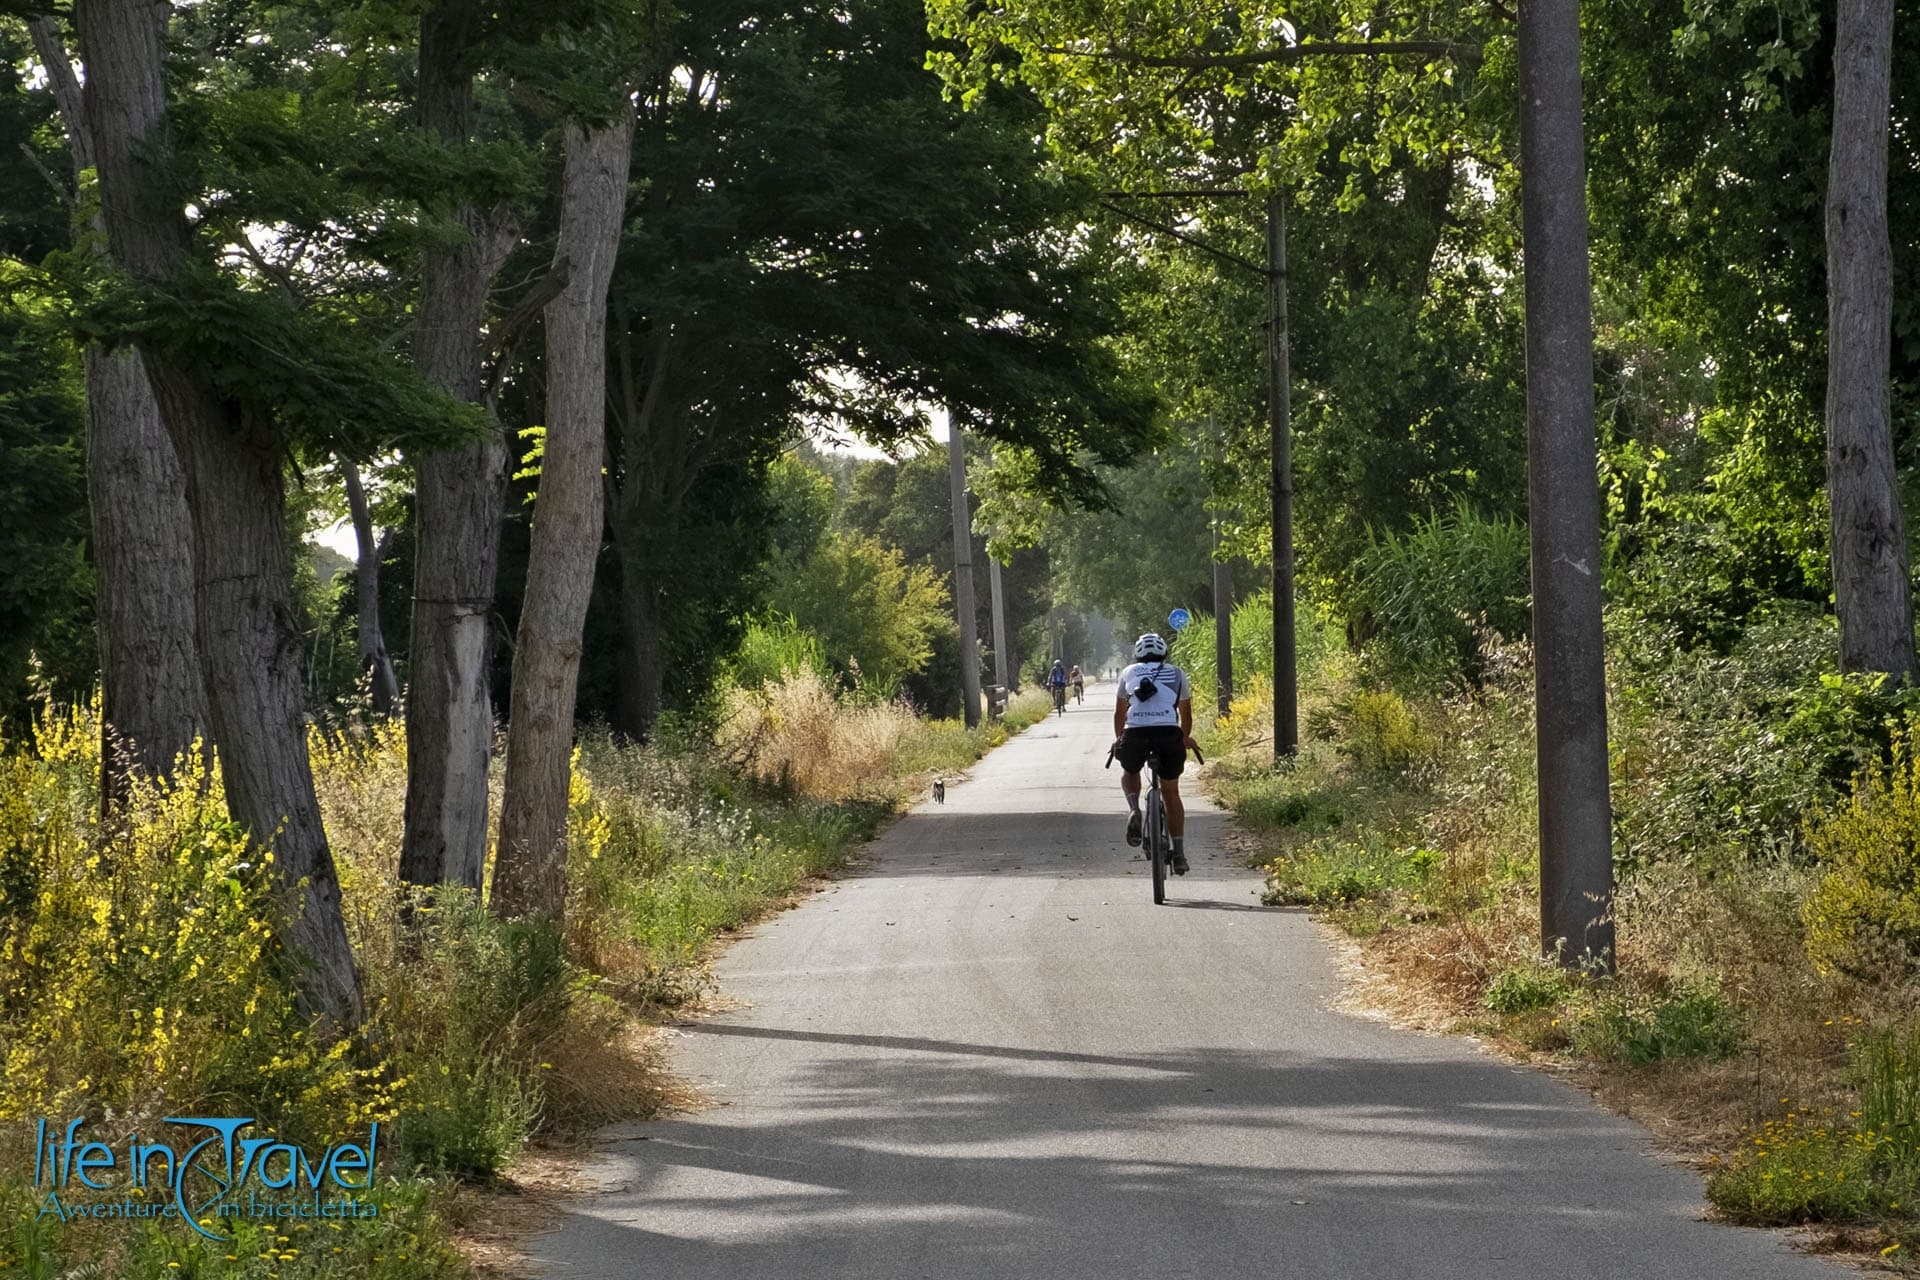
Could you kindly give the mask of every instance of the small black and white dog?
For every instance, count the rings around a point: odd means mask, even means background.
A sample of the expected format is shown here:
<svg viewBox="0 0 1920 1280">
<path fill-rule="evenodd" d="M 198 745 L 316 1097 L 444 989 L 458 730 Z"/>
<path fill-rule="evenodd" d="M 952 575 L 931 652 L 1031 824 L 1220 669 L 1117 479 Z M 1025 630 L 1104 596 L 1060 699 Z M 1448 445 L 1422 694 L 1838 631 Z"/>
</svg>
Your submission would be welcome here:
<svg viewBox="0 0 1920 1280">
<path fill-rule="evenodd" d="M 932 797 L 936 803 L 944 803 L 945 793 L 945 788 L 944 781 L 936 778 L 932 784 Z"/>
</svg>

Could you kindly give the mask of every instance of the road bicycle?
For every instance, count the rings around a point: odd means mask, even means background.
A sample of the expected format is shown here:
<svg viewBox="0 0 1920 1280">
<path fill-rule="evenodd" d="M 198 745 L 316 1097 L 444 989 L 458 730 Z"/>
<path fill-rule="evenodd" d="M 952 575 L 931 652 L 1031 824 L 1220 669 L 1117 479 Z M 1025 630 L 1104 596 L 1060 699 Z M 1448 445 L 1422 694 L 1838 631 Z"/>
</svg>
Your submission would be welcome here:
<svg viewBox="0 0 1920 1280">
<path fill-rule="evenodd" d="M 1164 904 L 1166 879 L 1172 850 L 1161 790 L 1161 782 L 1151 751 L 1144 766 L 1149 778 L 1149 784 L 1142 798 L 1142 840 L 1151 865 L 1153 902 L 1157 905 Z M 1106 766 L 1110 768 L 1115 758 L 1117 743 L 1108 751 Z M 1199 747 L 1189 748 L 1199 764 L 1205 763 Z"/>
<path fill-rule="evenodd" d="M 1053 686 L 1054 707 L 1057 714 L 1063 717 L 1066 703 L 1066 685 L 1061 685 Z"/>
</svg>

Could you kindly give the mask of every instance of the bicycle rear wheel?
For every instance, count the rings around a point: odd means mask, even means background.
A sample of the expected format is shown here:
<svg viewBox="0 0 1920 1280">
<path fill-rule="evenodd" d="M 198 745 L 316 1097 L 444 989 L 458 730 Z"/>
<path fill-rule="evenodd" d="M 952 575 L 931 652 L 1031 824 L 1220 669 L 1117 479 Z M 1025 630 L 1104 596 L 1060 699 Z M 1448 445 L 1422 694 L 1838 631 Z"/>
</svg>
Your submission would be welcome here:
<svg viewBox="0 0 1920 1280">
<path fill-rule="evenodd" d="M 1157 776 L 1146 797 L 1145 836 L 1152 872 L 1153 901 L 1157 905 L 1165 903 L 1165 889 L 1168 866 L 1168 845 L 1164 812 Z"/>
</svg>

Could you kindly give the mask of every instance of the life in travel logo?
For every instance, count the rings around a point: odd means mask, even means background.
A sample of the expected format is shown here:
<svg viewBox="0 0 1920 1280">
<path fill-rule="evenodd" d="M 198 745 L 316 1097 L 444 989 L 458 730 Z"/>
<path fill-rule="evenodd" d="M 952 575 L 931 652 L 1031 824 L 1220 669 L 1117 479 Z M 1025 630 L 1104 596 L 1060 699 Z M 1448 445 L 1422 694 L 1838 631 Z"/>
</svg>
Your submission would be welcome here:
<svg viewBox="0 0 1920 1280">
<path fill-rule="evenodd" d="M 177 1218 L 205 1237 L 222 1240 L 230 1220 L 355 1219 L 378 1217 L 378 1205 L 362 1196 L 372 1188 L 380 1125 L 372 1122 L 365 1143 L 341 1142 L 313 1155 L 303 1147 L 271 1136 L 244 1136 L 253 1118 L 168 1117 L 162 1123 L 173 1128 L 166 1141 L 147 1141 L 131 1133 L 120 1146 L 83 1137 L 84 1120 L 74 1118 L 63 1129 L 41 1118 L 37 1125 L 33 1182 L 41 1216 L 66 1222 L 81 1218 Z"/>
</svg>

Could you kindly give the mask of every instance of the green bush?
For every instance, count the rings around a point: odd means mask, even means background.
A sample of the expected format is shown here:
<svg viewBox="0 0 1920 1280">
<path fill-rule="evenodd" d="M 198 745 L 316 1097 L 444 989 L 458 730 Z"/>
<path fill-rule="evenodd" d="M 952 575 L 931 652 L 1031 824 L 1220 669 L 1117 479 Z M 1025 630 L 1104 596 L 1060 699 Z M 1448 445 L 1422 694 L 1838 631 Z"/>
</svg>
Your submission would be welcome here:
<svg viewBox="0 0 1920 1280">
<path fill-rule="evenodd" d="M 561 936 L 547 922 L 503 922 L 479 907 L 472 895 L 442 890 L 431 906 L 417 911 L 413 962 L 375 972 L 374 981 L 391 1062 L 400 1076 L 403 1104 L 393 1130 L 404 1157 L 423 1171 L 484 1179 L 494 1176 L 517 1153 L 542 1116 L 541 1055 L 557 1038 L 589 978 L 567 962 Z"/>
<path fill-rule="evenodd" d="M 1344 906 L 1383 896 L 1389 889 L 1420 883 L 1438 862 L 1438 854 L 1425 848 L 1395 848 L 1375 839 L 1311 846 L 1268 865 L 1268 884 L 1262 900 L 1269 905 Z"/>
<path fill-rule="evenodd" d="M 1598 1060 L 1640 1064 L 1671 1059 L 1719 1059 L 1733 1055 L 1745 1041 L 1745 1028 L 1736 1011 L 1718 991 L 1698 986 L 1655 998 L 1615 990 L 1601 993 L 1573 1025 L 1572 1040 L 1576 1052 Z"/>
<path fill-rule="evenodd" d="M 1729 650 L 1683 649 L 1673 634 L 1650 630 L 1631 612 L 1613 610 L 1607 615 L 1614 688 L 1618 829 L 1624 866 L 1665 861 L 1711 866 L 1719 861 L 1803 856 L 1802 826 L 1809 815 L 1825 807 L 1861 763 L 1875 758 L 1891 736 L 1883 721 L 1898 712 L 1897 696 L 1867 691 L 1868 680 L 1832 674 L 1837 645 L 1831 619 L 1784 606 L 1753 620 Z"/>
<path fill-rule="evenodd" d="M 1849 799 L 1809 821 L 1807 844 L 1825 870 L 1803 909 L 1807 956 L 1821 973 L 1840 972 L 1863 978 L 1886 978 L 1912 966 L 1920 956 L 1920 762 L 1913 757 L 1910 735 L 1903 733 L 1895 740 L 1889 764 L 1863 770 L 1856 776 Z"/>
<path fill-rule="evenodd" d="M 1898 1203 L 1875 1181 L 1875 1140 L 1844 1122 L 1795 1112 L 1749 1133 L 1736 1156 L 1710 1176 L 1706 1190 L 1709 1203 L 1732 1220 L 1750 1225 L 1783 1226 L 1815 1221 L 1846 1222 L 1869 1217 Z"/>
<path fill-rule="evenodd" d="M 1544 962 L 1537 961 L 1503 970 L 1489 985 L 1482 998 L 1483 1007 L 1495 1014 L 1515 1014 L 1553 1007 L 1566 998 L 1572 989 L 1571 979 L 1564 970 Z"/>
<path fill-rule="evenodd" d="M 1381 771 L 1403 771 L 1433 759 L 1437 744 L 1426 734 L 1412 708 L 1395 692 L 1383 690 L 1354 692 L 1339 710 L 1345 735 L 1339 749 L 1363 768 Z"/>
<path fill-rule="evenodd" d="M 810 671 L 824 679 L 829 676 L 829 667 L 819 640 L 809 632 L 802 630 L 790 615 L 776 615 L 748 623 L 728 667 L 728 674 L 733 684 L 746 689 L 756 689 L 800 671 Z"/>
<path fill-rule="evenodd" d="M 1529 543 L 1526 525 L 1508 516 L 1484 516 L 1463 502 L 1448 513 L 1433 513 L 1405 532 L 1376 535 L 1360 564 L 1356 596 L 1346 611 L 1370 637 L 1367 650 L 1390 680 L 1418 685 L 1450 684 L 1462 679 L 1477 680 L 1480 673 L 1480 630 L 1488 630 L 1509 641 L 1529 635 Z"/>
<path fill-rule="evenodd" d="M 263 1223 L 241 1218 L 223 1220 L 231 1238 L 212 1240 L 168 1223 L 150 1221 L 91 1230 L 88 1225 L 63 1226 L 35 1215 L 38 1204 L 28 1188 L 0 1183 L 0 1274 L 31 1280 L 68 1280 L 112 1276 L 116 1280 L 325 1280 L 347 1276 L 359 1280 L 454 1280 L 471 1275 L 471 1268 L 448 1242 L 449 1228 L 434 1204 L 435 1189 L 427 1183 L 389 1180 L 358 1196 L 377 1205 L 378 1215 L 350 1221 Z M 84 1259 L 110 1249 L 111 1267 Z M 101 1239 L 106 1229 L 119 1238 Z"/>
</svg>

